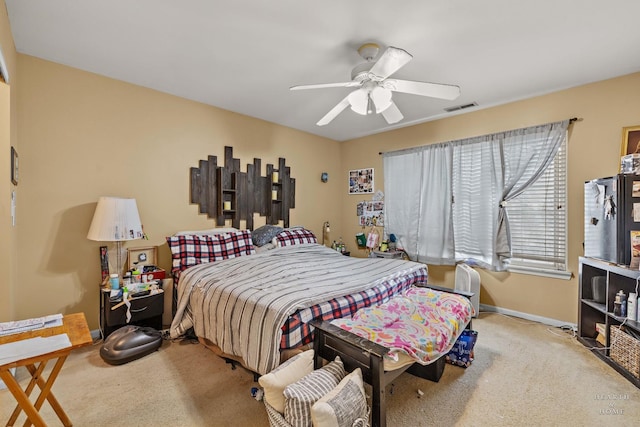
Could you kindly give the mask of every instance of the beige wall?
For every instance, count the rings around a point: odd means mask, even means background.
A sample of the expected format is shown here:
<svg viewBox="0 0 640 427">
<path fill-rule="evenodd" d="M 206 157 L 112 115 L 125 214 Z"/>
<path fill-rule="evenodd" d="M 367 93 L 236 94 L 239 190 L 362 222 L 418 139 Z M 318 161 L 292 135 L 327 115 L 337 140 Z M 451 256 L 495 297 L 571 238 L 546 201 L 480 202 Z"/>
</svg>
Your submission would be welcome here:
<svg viewBox="0 0 640 427">
<path fill-rule="evenodd" d="M 269 123 L 24 55 L 18 55 L 20 77 L 18 119 L 20 134 L 21 183 L 18 250 L 20 259 L 16 294 L 16 315 L 20 318 L 59 312 L 84 311 L 92 328 L 98 327 L 99 242 L 87 241 L 86 236 L 98 197 L 107 195 L 137 198 L 141 219 L 150 241 L 129 242 L 126 246 L 160 245 L 161 266 L 169 269 L 171 257 L 164 238 L 178 230 L 208 228 L 215 226 L 213 221 L 198 213 L 198 206 L 189 204 L 189 168 L 198 166 L 199 160 L 215 154 L 222 165 L 225 145 L 233 147 L 235 157 L 241 159 L 242 171 L 255 157 L 262 159 L 263 175 L 268 163 L 277 164 L 279 157 L 284 157 L 296 182 L 296 208 L 291 211 L 291 225 L 302 224 L 313 230 L 320 236 L 322 223 L 329 219 L 339 231 L 339 212 L 330 201 L 339 199 L 339 181 L 331 180 L 326 185 L 319 180 L 322 170 L 336 177 L 340 169 L 340 146 L 338 142 L 313 136 Z"/>
<path fill-rule="evenodd" d="M 343 164 L 342 176 L 346 177 L 349 169 L 375 167 L 376 189 L 383 189 L 383 176 L 381 152 L 464 138 L 576 117 L 584 119 L 571 125 L 568 146 L 568 264 L 574 276 L 570 281 L 520 274 L 496 273 L 480 270 L 482 286 L 481 303 L 558 320 L 577 322 L 577 291 L 578 258 L 583 252 L 583 184 L 585 180 L 616 174 L 619 170 L 621 135 L 622 127 L 640 124 L 640 73 L 566 90 L 535 98 L 397 130 L 348 142 L 342 148 Z M 362 230 L 356 224 L 355 215 L 356 203 L 363 198 L 342 192 L 342 218 L 344 231 L 349 237 Z M 452 287 L 454 282 L 453 268 L 429 266 L 430 282 Z"/>
<path fill-rule="evenodd" d="M 14 146 L 19 150 L 17 138 L 17 116 L 12 113 L 16 108 L 17 103 L 16 92 L 14 86 L 17 81 L 16 64 L 16 53 L 4 1 L 0 5 L 0 49 L 9 73 L 11 86 L 0 82 L 0 178 L 0 231 L 0 269 L 3 273 L 4 280 L 0 281 L 0 321 L 7 321 L 15 318 L 16 310 L 15 311 L 14 290 L 16 285 L 17 257 L 17 227 L 11 226 L 11 192 L 19 193 L 18 188 L 13 185 L 8 178 L 10 174 L 10 147 Z"/>
<path fill-rule="evenodd" d="M 10 122 L 9 140 L 5 129 L 0 131 L 1 173 L 8 168 L 8 145 L 17 146 L 20 156 L 17 227 L 10 227 L 8 210 L 11 187 L 8 179 L 0 180 L 0 265 L 8 279 L 0 282 L 0 320 L 37 316 L 55 312 L 85 311 L 92 329 L 98 326 L 99 243 L 85 239 L 98 196 L 106 195 L 135 197 L 149 240 L 127 246 L 160 245 L 160 265 L 169 267 L 169 256 L 164 237 L 178 230 L 211 227 L 214 222 L 199 214 L 196 206 L 189 204 L 189 169 L 210 154 L 222 159 L 225 144 L 233 147 L 244 168 L 255 157 L 262 159 L 263 166 L 285 156 L 297 181 L 296 206 L 291 215 L 291 224 L 304 224 L 321 236 L 321 223 L 331 221 L 331 238 L 344 237 L 353 255 L 364 256 L 356 250 L 352 237 L 361 230 L 356 224 L 355 205 L 363 197 L 346 195 L 347 170 L 374 166 L 377 189 L 383 189 L 382 159 L 379 152 L 479 135 L 574 117 L 584 119 L 572 125 L 568 151 L 569 165 L 569 269 L 577 276 L 577 257 L 582 254 L 583 181 L 618 172 L 621 127 L 639 124 L 640 73 L 381 134 L 340 143 L 24 55 L 15 52 L 4 7 L 0 9 L 0 43 L 12 77 L 11 86 L 0 91 L 0 127 Z M 573 322 L 577 321 L 577 278 L 568 281 L 525 275 L 482 271 L 482 303 L 544 317 Z M 429 266 L 432 283 L 453 286 L 453 268 Z M 331 175 L 328 184 L 322 184 L 318 178 L 323 170 Z M 10 94 L 7 113 L 7 88 Z"/>
</svg>

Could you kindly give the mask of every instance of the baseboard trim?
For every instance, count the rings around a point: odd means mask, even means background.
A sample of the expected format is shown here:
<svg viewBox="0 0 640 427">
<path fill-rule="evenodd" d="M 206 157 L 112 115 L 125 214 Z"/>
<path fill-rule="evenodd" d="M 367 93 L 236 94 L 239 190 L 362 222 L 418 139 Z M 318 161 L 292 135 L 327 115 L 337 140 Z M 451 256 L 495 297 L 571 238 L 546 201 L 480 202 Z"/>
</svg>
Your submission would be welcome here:
<svg viewBox="0 0 640 427">
<path fill-rule="evenodd" d="M 535 315 L 531 314 L 503 308 L 484 304 L 480 304 L 480 312 L 493 312 L 507 315 L 541 323 L 544 324 L 555 327 L 570 327 L 577 331 L 577 324 L 550 318 Z"/>
</svg>

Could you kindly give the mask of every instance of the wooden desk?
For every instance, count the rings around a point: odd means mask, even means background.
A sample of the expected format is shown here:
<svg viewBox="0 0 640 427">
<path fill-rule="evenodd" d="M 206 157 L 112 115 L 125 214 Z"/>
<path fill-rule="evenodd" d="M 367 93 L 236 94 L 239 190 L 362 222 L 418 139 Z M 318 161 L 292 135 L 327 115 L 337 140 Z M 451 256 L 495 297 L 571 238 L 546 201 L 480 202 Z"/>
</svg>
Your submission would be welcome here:
<svg viewBox="0 0 640 427">
<path fill-rule="evenodd" d="M 0 337 L 0 344 L 10 343 L 36 337 L 46 337 L 66 333 L 71 343 L 69 347 L 41 355 L 5 364 L 0 366 L 0 377 L 17 400 L 18 404 L 6 425 L 12 427 L 23 409 L 28 417 L 23 426 L 28 426 L 32 424 L 37 427 L 47 426 L 38 412 L 45 400 L 48 400 L 50 404 L 64 425 L 68 427 L 73 425 L 59 403 L 51 392 L 51 388 L 67 357 L 74 349 L 89 345 L 93 342 L 91 336 L 84 313 L 77 313 L 63 316 L 63 326 L 41 329 Z M 11 373 L 10 368 L 25 366 L 32 377 L 24 392 Z M 53 359 L 57 359 L 48 379 L 43 378 L 43 372 L 48 362 Z M 42 390 L 33 404 L 29 397 L 36 385 Z"/>
</svg>

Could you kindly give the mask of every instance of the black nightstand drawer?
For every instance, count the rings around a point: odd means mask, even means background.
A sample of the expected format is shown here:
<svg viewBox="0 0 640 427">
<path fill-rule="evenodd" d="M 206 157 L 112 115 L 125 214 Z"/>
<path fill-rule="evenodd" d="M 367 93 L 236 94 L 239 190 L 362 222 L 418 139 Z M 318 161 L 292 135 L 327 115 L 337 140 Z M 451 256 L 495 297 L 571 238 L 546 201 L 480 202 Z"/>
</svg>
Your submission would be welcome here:
<svg viewBox="0 0 640 427">
<path fill-rule="evenodd" d="M 164 293 L 160 293 L 140 298 L 132 299 L 130 309 L 131 317 L 130 324 L 142 320 L 157 316 L 162 316 L 164 308 Z M 107 326 L 127 324 L 126 316 L 127 310 L 126 305 L 122 305 L 114 310 L 110 309 L 118 303 L 109 302 L 106 312 L 105 320 Z"/>
</svg>

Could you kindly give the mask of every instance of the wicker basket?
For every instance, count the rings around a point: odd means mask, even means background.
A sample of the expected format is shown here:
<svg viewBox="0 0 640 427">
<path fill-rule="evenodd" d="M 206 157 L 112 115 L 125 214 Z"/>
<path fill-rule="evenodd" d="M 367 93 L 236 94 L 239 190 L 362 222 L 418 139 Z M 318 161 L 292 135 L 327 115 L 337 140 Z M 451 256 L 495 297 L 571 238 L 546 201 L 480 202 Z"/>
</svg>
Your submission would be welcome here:
<svg viewBox="0 0 640 427">
<path fill-rule="evenodd" d="M 611 326 L 610 330 L 611 340 L 610 358 L 628 371 L 636 378 L 640 378 L 640 341 L 627 334 L 617 326 Z"/>
</svg>

